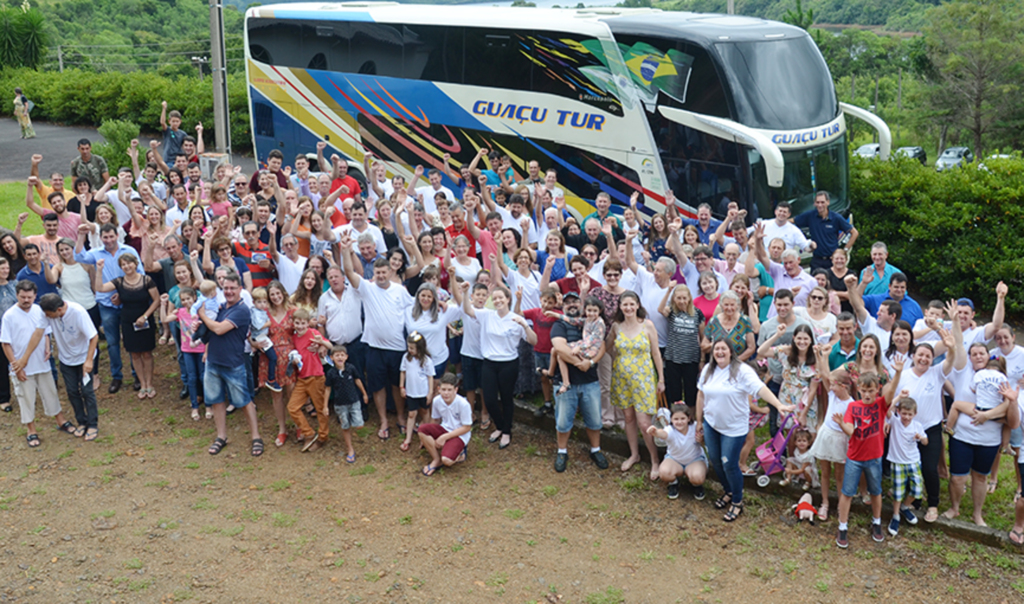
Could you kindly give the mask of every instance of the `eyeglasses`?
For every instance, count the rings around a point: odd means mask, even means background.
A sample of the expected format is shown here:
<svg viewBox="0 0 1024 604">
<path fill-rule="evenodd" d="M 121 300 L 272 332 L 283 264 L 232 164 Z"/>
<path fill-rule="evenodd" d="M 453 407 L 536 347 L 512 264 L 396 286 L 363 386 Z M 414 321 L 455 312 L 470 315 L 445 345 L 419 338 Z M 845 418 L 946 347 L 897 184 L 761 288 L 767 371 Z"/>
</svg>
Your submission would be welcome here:
<svg viewBox="0 0 1024 604">
<path fill-rule="evenodd" d="M 588 252 L 583 252 L 582 255 L 587 256 L 594 256 L 598 255 L 594 252 L 592 251 L 586 251 Z"/>
<path fill-rule="evenodd" d="M 816 300 L 821 301 L 825 300 L 825 297 L 819 295 L 817 296 L 809 296 L 809 299 L 812 300 Z"/>
<path fill-rule="evenodd" d="M 606 278 L 616 277 L 621 277 L 621 273 L 617 272 L 606 272 L 605 275 Z"/>
<path fill-rule="evenodd" d="M 247 236 L 250 235 L 256 235 L 257 233 L 257 231 L 253 230 L 248 230 L 243 233 L 243 234 Z"/>
</svg>

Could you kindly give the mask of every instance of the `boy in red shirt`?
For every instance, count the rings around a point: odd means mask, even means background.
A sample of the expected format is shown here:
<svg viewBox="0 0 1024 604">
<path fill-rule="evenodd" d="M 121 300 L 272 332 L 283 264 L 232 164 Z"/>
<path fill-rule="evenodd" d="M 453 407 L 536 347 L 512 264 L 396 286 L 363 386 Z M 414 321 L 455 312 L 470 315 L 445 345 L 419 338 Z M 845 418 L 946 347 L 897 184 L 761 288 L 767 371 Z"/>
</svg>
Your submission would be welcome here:
<svg viewBox="0 0 1024 604">
<path fill-rule="evenodd" d="M 316 450 L 326 443 L 328 436 L 328 411 L 325 394 L 325 376 L 320 358 L 322 354 L 326 354 L 328 346 L 318 330 L 309 329 L 310 313 L 305 309 L 299 308 L 292 314 L 293 330 L 292 342 L 295 350 L 289 357 L 297 353 L 301 360 L 296 363 L 298 376 L 286 409 L 299 430 L 298 440 L 307 440 L 302 452 Z M 313 432 L 302 410 L 307 398 L 312 402 L 317 414 L 319 432 Z"/>
<path fill-rule="evenodd" d="M 882 503 L 881 490 L 882 461 L 884 445 L 884 426 L 896 386 L 899 382 L 905 359 L 903 355 L 897 354 L 893 361 L 894 376 L 879 393 L 879 380 L 875 373 L 866 373 L 860 376 L 857 386 L 862 399 L 850 403 L 843 417 L 837 412 L 833 418 L 849 437 L 848 451 L 839 503 L 839 527 L 836 541 L 837 547 L 848 548 L 848 521 L 852 499 L 856 495 L 862 473 L 866 476 L 872 511 L 872 537 L 875 542 L 884 542 L 881 520 Z M 904 389 L 899 398 L 909 395 Z"/>
<path fill-rule="evenodd" d="M 546 413 L 553 414 L 553 388 L 550 376 L 542 372 L 550 366 L 552 345 L 550 334 L 552 325 L 558 320 L 546 316 L 544 312 L 555 310 L 557 306 L 557 295 L 549 289 L 540 294 L 540 307 L 524 311 L 520 311 L 522 296 L 522 290 L 516 291 L 516 303 L 514 311 L 532 322 L 534 330 L 537 335 L 537 341 L 533 348 L 536 369 L 539 374 L 545 403 L 535 411 L 535 417 L 541 418 Z"/>
</svg>

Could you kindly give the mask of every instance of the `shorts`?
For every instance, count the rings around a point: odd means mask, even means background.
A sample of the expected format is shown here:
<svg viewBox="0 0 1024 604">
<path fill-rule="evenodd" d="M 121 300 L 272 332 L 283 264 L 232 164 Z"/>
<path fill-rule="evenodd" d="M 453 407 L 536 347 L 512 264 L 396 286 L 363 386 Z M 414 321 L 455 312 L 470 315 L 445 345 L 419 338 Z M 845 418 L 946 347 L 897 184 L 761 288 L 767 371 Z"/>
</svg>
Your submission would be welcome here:
<svg viewBox="0 0 1024 604">
<path fill-rule="evenodd" d="M 841 494 L 851 498 L 857 495 L 860 479 L 863 472 L 866 478 L 868 493 L 873 496 L 881 495 L 882 489 L 881 485 L 882 471 L 882 457 L 864 461 L 857 461 L 846 458 L 845 468 Z"/>
<path fill-rule="evenodd" d="M 916 499 L 922 498 L 922 486 L 923 480 L 920 461 L 912 464 L 891 463 L 891 468 L 893 491 L 893 497 L 895 501 L 902 502 L 908 495 Z"/>
<path fill-rule="evenodd" d="M 361 428 L 364 424 L 361 408 L 361 404 L 357 402 L 356 403 L 341 405 L 334 405 L 334 411 L 339 420 L 342 430 L 348 430 L 354 428 Z"/>
<path fill-rule="evenodd" d="M 435 384 L 444 375 L 447 369 L 450 360 L 446 360 L 434 366 L 434 376 Z"/>
<path fill-rule="evenodd" d="M 972 471 L 983 476 L 990 474 L 995 459 L 999 452 L 1000 445 L 985 446 L 969 444 L 959 440 L 954 436 L 949 439 L 948 449 L 949 453 L 949 473 L 954 476 L 966 476 Z"/>
<path fill-rule="evenodd" d="M 462 355 L 462 369 L 463 375 L 462 386 L 466 392 L 476 391 L 482 387 L 482 376 L 483 360 L 472 357 L 466 355 Z"/>
<path fill-rule="evenodd" d="M 545 370 L 549 368 L 551 359 L 551 353 L 547 353 L 533 352 L 535 367 L 539 370 Z"/>
<path fill-rule="evenodd" d="M 427 402 L 427 397 L 405 397 L 406 412 L 414 412 L 428 407 Z"/>
<path fill-rule="evenodd" d="M 664 459 L 669 459 L 673 461 L 681 466 L 684 472 L 688 466 L 699 462 L 704 463 L 705 467 L 709 465 L 705 456 L 701 455 L 687 463 L 683 463 L 676 459 L 666 454 Z"/>
<path fill-rule="evenodd" d="M 1010 431 L 1010 436 L 1009 443 L 1010 447 L 1017 449 L 1024 445 L 1024 426 L 1018 426 L 1018 427 Z"/>
<path fill-rule="evenodd" d="M 446 441 L 441 450 L 441 457 L 454 461 L 465 448 L 465 444 L 461 438 L 457 437 Z M 439 424 L 433 423 L 421 424 L 419 428 L 419 433 L 435 439 L 440 437 L 447 433 L 444 427 Z"/>
<path fill-rule="evenodd" d="M 203 383 L 206 404 L 210 405 L 222 403 L 228 403 L 237 408 L 241 408 L 252 402 L 248 385 L 247 370 L 245 366 L 231 367 L 223 366 L 207 362 Z"/>
<path fill-rule="evenodd" d="M 389 386 L 398 386 L 400 381 L 400 370 L 402 359 L 405 351 L 396 351 L 369 347 L 366 356 L 366 384 L 368 392 L 374 393 L 384 389 Z"/>
<path fill-rule="evenodd" d="M 601 408 L 601 393 L 599 380 L 587 383 L 571 386 L 563 393 L 555 393 L 555 411 L 556 431 L 563 434 L 571 431 L 573 426 L 575 417 L 578 411 L 582 415 L 586 429 L 598 431 L 602 429 Z"/>
</svg>

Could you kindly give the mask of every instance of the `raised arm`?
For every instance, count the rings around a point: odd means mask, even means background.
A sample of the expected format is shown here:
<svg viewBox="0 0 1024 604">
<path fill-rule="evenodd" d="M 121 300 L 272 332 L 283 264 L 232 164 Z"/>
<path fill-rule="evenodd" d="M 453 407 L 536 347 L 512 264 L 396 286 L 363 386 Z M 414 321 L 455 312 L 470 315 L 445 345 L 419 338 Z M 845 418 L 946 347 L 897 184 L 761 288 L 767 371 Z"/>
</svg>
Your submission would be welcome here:
<svg viewBox="0 0 1024 604">
<path fill-rule="evenodd" d="M 463 282 L 455 285 L 463 290 L 462 295 L 463 299 L 462 304 L 462 308 L 464 313 L 471 318 L 476 318 L 476 313 L 471 301 L 472 297 L 468 294 L 469 286 L 469 282 Z"/>
<path fill-rule="evenodd" d="M 639 274 L 639 267 L 633 252 L 633 245 L 634 231 L 630 230 L 625 233 L 625 266 L 635 274 Z M 611 239 L 612 228 L 610 224 L 605 224 L 602 228 L 609 240 L 609 256 L 618 258 L 617 247 Z M 624 260 L 619 258 L 620 263 Z M 612 255 L 614 249 L 614 256 Z"/>
<path fill-rule="evenodd" d="M 849 293 L 849 301 L 859 322 L 863 322 L 868 318 L 868 313 L 864 305 L 863 296 L 863 291 L 867 284 L 871 280 L 870 276 L 858 284 L 856 276 L 849 273 L 843 280 L 846 285 Z"/>
<path fill-rule="evenodd" d="M 785 332 L 788 328 L 788 326 L 780 322 L 777 327 L 776 331 L 769 336 L 757 349 L 758 357 L 775 358 L 776 354 L 774 348 L 776 342 Z"/>
<path fill-rule="evenodd" d="M 324 155 L 327 144 L 325 141 L 318 141 L 316 145 L 318 166 L 321 171 L 328 171 L 328 164 Z"/>
<path fill-rule="evenodd" d="M 203 137 L 203 133 L 204 129 L 201 122 L 197 122 L 195 127 L 196 133 L 196 151 L 197 155 L 202 155 L 205 151 L 205 145 Z"/>
<path fill-rule="evenodd" d="M 893 362 L 892 366 L 894 374 L 892 378 L 882 389 L 882 396 L 886 399 L 887 406 L 891 405 L 897 387 L 900 381 L 903 369 L 906 361 L 906 357 L 900 353 L 896 353 L 893 358 Z M 904 396 L 901 392 L 901 397 Z"/>
<path fill-rule="evenodd" d="M 139 143 L 137 139 L 133 139 L 131 142 L 129 147 L 126 152 L 130 159 L 131 166 L 133 175 L 136 180 L 140 178 L 141 172 L 139 164 L 139 152 L 138 147 Z"/>
<path fill-rule="evenodd" d="M 26 205 L 29 210 L 41 217 L 51 212 L 43 208 L 34 200 L 34 189 L 39 183 L 39 179 L 34 176 L 30 176 L 27 182 Z"/>
<path fill-rule="evenodd" d="M 415 197 L 416 184 L 422 176 L 424 172 L 424 167 L 421 165 L 416 165 L 413 176 L 410 180 L 406 188 L 406 194 L 412 197 Z"/>
<path fill-rule="evenodd" d="M 1000 281 L 996 287 L 997 301 L 994 309 L 992 321 L 985 326 L 984 331 L 984 336 L 986 340 L 993 338 L 995 334 L 1003 326 L 1005 315 L 1005 298 L 1008 293 L 1008 288 L 1004 282 Z"/>
<path fill-rule="evenodd" d="M 166 118 L 167 110 L 167 103 L 165 99 L 161 103 L 160 125 L 161 131 L 167 130 L 168 126 Z"/>
<path fill-rule="evenodd" d="M 103 270 L 105 261 L 99 258 L 96 262 L 96 271 L 94 272 L 93 283 L 94 292 L 103 293 L 107 293 L 116 291 L 116 288 L 113 282 L 103 282 Z"/>
<path fill-rule="evenodd" d="M 361 277 L 354 267 L 351 250 L 351 239 L 349 233 L 344 233 L 341 238 L 340 244 L 340 253 L 342 262 L 342 266 L 347 278 L 354 288 L 358 290 L 361 282 Z"/>
<path fill-rule="evenodd" d="M 153 152 L 154 160 L 157 165 L 159 171 L 166 176 L 169 172 L 170 168 L 164 161 L 161 153 L 158 152 L 158 148 L 162 142 L 153 139 L 150 143 L 150 147 Z"/>
<path fill-rule="evenodd" d="M 542 292 L 548 288 L 553 267 L 557 259 L 550 255 L 546 259 L 545 264 L 539 284 L 539 290 Z"/>
</svg>

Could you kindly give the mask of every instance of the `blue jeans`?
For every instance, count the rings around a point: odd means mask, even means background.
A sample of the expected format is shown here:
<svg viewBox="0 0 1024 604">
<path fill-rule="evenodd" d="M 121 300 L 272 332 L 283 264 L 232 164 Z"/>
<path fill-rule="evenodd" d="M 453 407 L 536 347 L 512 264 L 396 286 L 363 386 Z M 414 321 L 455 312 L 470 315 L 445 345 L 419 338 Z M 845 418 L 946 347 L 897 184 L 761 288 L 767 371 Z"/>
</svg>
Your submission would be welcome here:
<svg viewBox="0 0 1024 604">
<path fill-rule="evenodd" d="M 187 369 L 184 356 L 186 353 L 181 352 L 181 330 L 177 320 L 169 323 L 170 332 L 177 345 L 177 360 L 179 367 L 180 376 L 183 386 L 188 386 Z"/>
<path fill-rule="evenodd" d="M 710 460 L 716 474 L 723 486 L 725 493 L 731 495 L 732 502 L 738 504 L 742 503 L 743 491 L 743 476 L 739 466 L 739 461 L 741 450 L 746 439 L 746 435 L 735 437 L 725 436 L 717 432 L 705 419 L 703 423 L 704 439 Z"/>
<path fill-rule="evenodd" d="M 105 341 L 107 342 L 107 351 L 110 359 L 111 379 L 123 381 L 121 353 L 120 347 L 121 309 L 100 305 L 100 312 L 103 328 Z M 132 372 L 134 377 L 135 373 L 133 368 Z"/>
<path fill-rule="evenodd" d="M 555 407 L 556 431 L 563 434 L 571 431 L 577 411 L 582 414 L 584 422 L 588 430 L 602 430 L 600 381 L 595 381 L 588 383 L 569 386 L 565 393 L 555 393 Z"/>
<path fill-rule="evenodd" d="M 186 352 L 181 354 L 183 365 L 186 369 L 183 373 L 183 377 L 188 388 L 191 406 L 192 409 L 198 409 L 198 398 L 202 390 L 202 386 L 205 367 L 202 359 L 203 353 L 196 353 Z"/>
</svg>

